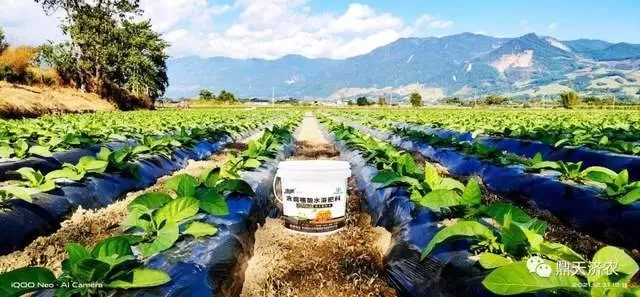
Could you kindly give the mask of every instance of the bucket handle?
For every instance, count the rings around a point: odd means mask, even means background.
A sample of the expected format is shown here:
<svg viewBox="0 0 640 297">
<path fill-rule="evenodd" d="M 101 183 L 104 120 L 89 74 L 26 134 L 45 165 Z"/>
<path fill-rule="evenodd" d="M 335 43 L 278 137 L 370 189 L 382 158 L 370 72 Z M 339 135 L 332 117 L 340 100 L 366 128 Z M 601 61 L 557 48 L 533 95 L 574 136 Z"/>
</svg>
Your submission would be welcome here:
<svg viewBox="0 0 640 297">
<path fill-rule="evenodd" d="M 279 175 L 276 174 L 274 177 L 272 187 L 274 195 L 274 196 L 276 199 L 276 201 L 282 205 L 282 198 L 280 197 L 279 196 L 276 189 L 276 184 L 278 179 L 281 179 Z"/>
</svg>

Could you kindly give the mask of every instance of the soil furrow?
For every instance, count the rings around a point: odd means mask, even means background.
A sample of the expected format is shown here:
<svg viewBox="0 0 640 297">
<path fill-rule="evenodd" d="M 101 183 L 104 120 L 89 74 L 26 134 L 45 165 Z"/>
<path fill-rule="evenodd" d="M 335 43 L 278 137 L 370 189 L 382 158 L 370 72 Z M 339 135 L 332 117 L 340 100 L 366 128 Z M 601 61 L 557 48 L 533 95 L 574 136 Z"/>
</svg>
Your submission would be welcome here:
<svg viewBox="0 0 640 297">
<path fill-rule="evenodd" d="M 241 296 L 247 297 L 270 296 L 299 296 L 303 297 L 340 296 L 395 296 L 395 291 L 389 287 L 384 277 L 382 260 L 390 241 L 390 234 L 382 228 L 371 226 L 369 216 L 361 211 L 360 194 L 356 189 L 354 181 L 350 177 L 348 188 L 347 225 L 342 231 L 326 236 L 307 236 L 293 233 L 285 229 L 282 219 L 267 219 L 265 224 L 256 231 L 253 257 L 249 260 L 245 273 L 245 280 Z M 332 144 L 324 139 L 316 119 L 306 115 L 296 137 L 296 155 L 291 159 L 338 159 L 338 153 Z"/>
</svg>

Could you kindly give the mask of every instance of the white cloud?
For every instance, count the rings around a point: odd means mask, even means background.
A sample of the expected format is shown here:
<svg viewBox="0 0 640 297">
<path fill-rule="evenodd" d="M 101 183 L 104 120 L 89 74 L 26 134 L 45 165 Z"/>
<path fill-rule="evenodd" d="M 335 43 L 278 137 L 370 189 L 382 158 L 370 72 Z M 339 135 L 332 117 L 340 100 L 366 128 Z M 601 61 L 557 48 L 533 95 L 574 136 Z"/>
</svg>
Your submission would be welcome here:
<svg viewBox="0 0 640 297">
<path fill-rule="evenodd" d="M 41 6 L 33 1 L 17 0 L 0 0 L 0 24 L 10 44 L 35 45 L 39 45 L 49 40 L 59 41 L 65 38 L 64 37 L 59 26 L 62 14 L 58 12 L 50 16 L 46 16 L 45 12 Z"/>
<path fill-rule="evenodd" d="M 177 26 L 189 27 L 206 26 L 211 26 L 213 21 L 213 17 L 224 14 L 230 11 L 232 7 L 229 5 L 211 5 L 205 0 L 141 0 L 140 5 L 144 11 L 142 18 L 151 19 L 154 29 L 161 32 L 165 32 Z"/>
<path fill-rule="evenodd" d="M 556 30 L 557 28 L 557 23 L 555 22 L 550 23 L 547 27 L 547 30 L 550 32 L 552 32 Z"/>
<path fill-rule="evenodd" d="M 418 28 L 425 26 L 425 27 L 433 29 L 443 29 L 448 28 L 454 25 L 454 22 L 450 20 L 443 20 L 435 16 L 428 14 L 424 14 L 420 16 L 419 16 L 415 23 L 415 27 Z"/>
<path fill-rule="evenodd" d="M 186 34 L 182 31 L 176 32 L 168 31 L 172 38 L 171 55 L 176 56 L 192 55 L 211 56 L 224 56 L 240 58 L 258 57 L 272 59 L 288 54 L 298 54 L 310 57 L 320 57 L 343 58 L 365 53 L 413 32 L 412 27 L 406 25 L 403 20 L 388 13 L 381 13 L 366 4 L 352 3 L 341 14 L 313 13 L 306 0 L 238 0 L 231 9 L 240 13 L 224 30 L 218 30 L 208 27 L 193 28 Z"/>
<path fill-rule="evenodd" d="M 389 13 L 379 11 L 367 4 L 351 3 L 341 11 L 333 13 L 312 11 L 309 0 L 236 0 L 231 4 L 223 4 L 209 0 L 141 0 L 140 4 L 145 12 L 139 19 L 151 19 L 154 29 L 162 33 L 165 39 L 170 43 L 169 54 L 174 57 L 191 55 L 248 58 L 254 57 L 272 59 L 288 54 L 298 54 L 310 57 L 344 58 L 366 53 L 376 48 L 394 41 L 402 37 L 432 35 L 454 25 L 453 21 L 429 14 L 424 14 L 409 22 Z M 51 17 L 45 17 L 41 7 L 32 0 L 0 0 L 0 24 L 17 43 L 41 42 L 47 39 L 63 39 L 58 27 L 60 21 Z"/>
</svg>

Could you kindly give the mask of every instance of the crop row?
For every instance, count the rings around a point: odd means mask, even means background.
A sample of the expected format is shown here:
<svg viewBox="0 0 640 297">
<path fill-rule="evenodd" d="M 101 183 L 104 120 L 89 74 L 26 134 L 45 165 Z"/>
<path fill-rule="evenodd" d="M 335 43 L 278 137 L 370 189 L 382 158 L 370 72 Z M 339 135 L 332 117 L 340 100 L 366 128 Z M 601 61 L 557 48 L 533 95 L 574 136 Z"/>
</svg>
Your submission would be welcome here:
<svg viewBox="0 0 640 297">
<path fill-rule="evenodd" d="M 299 117 L 294 117 L 282 125 L 267 129 L 259 139 L 250 142 L 247 149 L 237 154 L 220 168 L 210 168 L 197 177 L 182 173 L 165 181 L 163 191 L 151 192 L 138 196 L 127 206 L 128 214 L 122 225 L 123 234 L 102 240 L 92 248 L 69 242 L 66 247 L 68 254 L 62 265 L 62 275 L 56 276 L 45 267 L 25 267 L 0 274 L 0 291 L 3 296 L 18 296 L 22 294 L 39 291 L 39 296 L 88 296 L 122 294 L 124 289 L 129 294 L 175 296 L 171 294 L 186 294 L 192 296 L 211 295 L 212 291 L 219 290 L 219 283 L 211 284 L 209 279 L 221 280 L 221 274 L 228 274 L 239 254 L 236 250 L 243 248 L 237 237 L 250 231 L 251 227 L 259 217 L 258 210 L 264 212 L 267 196 L 260 185 L 264 185 L 263 179 L 273 174 L 273 164 L 290 152 L 289 146 L 292 141 L 292 134 Z M 10 285 L 16 281 L 43 284 L 50 287 L 22 287 Z M 73 286 L 77 284 L 100 284 L 97 286 Z"/>
<path fill-rule="evenodd" d="M 478 183 L 472 178 L 465 184 L 439 173 L 435 166 L 427 162 L 422 167 L 409 153 L 396 150 L 393 145 L 383 142 L 327 117 L 322 117 L 334 138 L 348 149 L 357 151 L 361 161 L 370 165 L 359 165 L 357 180 L 367 191 L 367 203 L 376 223 L 393 231 L 393 246 L 387 256 L 386 270 L 393 284 L 403 296 L 424 296 L 445 290 L 455 290 L 456 295 L 467 294 L 475 296 L 492 295 L 513 295 L 525 293 L 566 293 L 584 296 L 619 296 L 637 294 L 638 288 L 628 288 L 628 282 L 638 270 L 638 264 L 621 249 L 610 246 L 599 249 L 590 260 L 561 243 L 549 241 L 546 237 L 548 224 L 544 221 L 530 216 L 520 208 L 505 202 L 487 202 Z M 594 276 L 587 272 L 601 261 L 615 259 L 618 264 L 611 274 Z M 584 271 L 579 270 L 574 274 L 554 274 L 548 273 L 561 263 L 582 263 Z M 445 282 L 456 283 L 461 287 L 438 284 L 438 280 L 446 276 L 452 264 L 455 272 Z M 474 281 L 481 279 L 482 288 L 474 287 Z M 460 261 L 460 251 L 467 252 L 466 258 Z M 601 283 L 611 284 L 606 288 L 595 286 Z"/>
<path fill-rule="evenodd" d="M 598 150 L 605 150 L 621 154 L 634 155 L 640 155 L 640 113 L 628 111 L 575 111 L 543 110 L 519 111 L 507 110 L 462 110 L 430 109 L 413 111 L 405 110 L 399 111 L 387 110 L 383 112 L 359 111 L 351 112 L 358 116 L 374 116 L 378 119 L 391 119 L 395 121 L 414 123 L 433 128 L 444 128 L 464 133 L 468 132 L 470 136 L 485 134 L 493 136 L 532 140 L 538 141 L 555 147 L 574 146 L 583 146 Z"/>
<path fill-rule="evenodd" d="M 550 212 L 569 226 L 616 244 L 632 247 L 638 246 L 638 230 L 627 226 L 639 224 L 640 218 L 640 202 L 632 198 L 629 204 L 618 200 L 622 197 L 635 197 L 638 193 L 638 182 L 629 182 L 624 173 L 614 174 L 603 168 L 585 169 L 583 174 L 605 179 L 610 173 L 620 177 L 611 182 L 611 187 L 623 191 L 629 192 L 617 199 L 608 198 L 602 182 L 598 187 L 578 183 L 574 180 L 564 178 L 561 173 L 565 169 L 542 170 L 536 169 L 537 165 L 543 167 L 554 163 L 534 159 L 528 160 L 500 152 L 495 155 L 478 153 L 482 146 L 477 144 L 464 143 L 465 148 L 447 147 L 438 142 L 430 142 L 430 137 L 424 138 L 421 132 L 411 133 L 410 137 L 375 130 L 355 123 L 351 124 L 368 133 L 391 142 L 395 145 L 411 151 L 418 152 L 428 159 L 439 163 L 447 168 L 449 172 L 458 176 L 480 176 L 488 189 L 503 197 Z M 503 165 L 506 159 L 522 160 L 530 165 Z"/>
<path fill-rule="evenodd" d="M 427 128 L 420 126 L 404 124 L 398 124 L 360 117 L 350 117 L 369 127 L 380 129 L 387 132 L 371 132 L 382 138 L 390 138 L 392 134 L 412 140 L 422 142 L 432 146 L 455 150 L 466 156 L 470 156 L 497 166 L 520 169 L 528 173 L 557 176 L 559 180 L 576 185 L 582 185 L 592 188 L 600 193 L 599 198 L 615 201 L 623 205 L 631 205 L 640 199 L 640 181 L 634 180 L 637 176 L 635 170 L 630 174 L 629 170 L 619 166 L 614 166 L 621 171 L 616 172 L 607 167 L 594 165 L 590 166 L 582 166 L 586 161 L 580 160 L 573 162 L 562 160 L 553 161 L 543 158 L 550 153 L 543 154 L 539 152 L 521 155 L 519 150 L 503 150 L 487 143 L 475 140 L 469 140 L 450 133 L 439 133 Z M 606 161 L 595 163 L 607 163 Z"/>
<path fill-rule="evenodd" d="M 151 185 L 160 177 L 185 166 L 189 159 L 202 159 L 221 149 L 229 143 L 242 131 L 244 135 L 252 128 L 256 128 L 269 118 L 263 117 L 256 117 L 237 122 L 235 127 L 231 126 L 202 130 L 207 133 L 192 133 L 189 138 L 184 138 L 179 147 L 171 147 L 169 142 L 165 145 L 160 144 L 141 150 L 142 145 L 132 146 L 124 146 L 117 150 L 112 151 L 103 146 L 96 155 L 81 156 L 76 163 L 66 163 L 59 169 L 43 174 L 38 170 L 28 167 L 21 168 L 15 171 L 21 178 L 2 182 L 0 188 L 2 212 L 0 212 L 0 221 L 4 227 L 25 231 L 3 233 L 0 237 L 0 252 L 4 253 L 12 251 L 23 246 L 39 235 L 47 234 L 58 229 L 61 222 L 78 207 L 92 209 L 104 207 L 131 191 L 145 188 Z"/>
<path fill-rule="evenodd" d="M 250 113 L 240 109 L 222 109 L 215 112 L 211 110 L 155 111 L 142 111 L 55 116 L 46 116 L 36 119 L 0 121 L 0 162 L 4 163 L 34 156 L 39 157 L 50 157 L 57 152 L 62 152 L 74 148 L 91 148 L 98 144 L 103 144 L 107 142 L 128 142 L 133 140 L 142 143 L 152 141 L 149 137 L 157 138 L 163 136 L 171 136 L 178 139 L 189 133 L 196 133 L 197 128 L 204 130 L 226 124 L 232 124 L 236 120 L 268 116 L 268 112 L 258 111 Z"/>
</svg>

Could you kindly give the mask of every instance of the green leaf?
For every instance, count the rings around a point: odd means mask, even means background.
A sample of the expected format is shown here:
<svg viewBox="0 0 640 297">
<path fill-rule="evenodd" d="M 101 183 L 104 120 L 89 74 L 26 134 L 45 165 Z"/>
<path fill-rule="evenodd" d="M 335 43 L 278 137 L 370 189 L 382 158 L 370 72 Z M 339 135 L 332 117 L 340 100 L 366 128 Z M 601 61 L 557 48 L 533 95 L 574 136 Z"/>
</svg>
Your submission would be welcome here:
<svg viewBox="0 0 640 297">
<path fill-rule="evenodd" d="M 614 181 L 614 184 L 620 187 L 621 186 L 627 185 L 629 182 L 629 174 L 627 169 L 624 169 L 617 175 Z"/>
<path fill-rule="evenodd" d="M 194 221 L 189 224 L 183 233 L 191 235 L 197 238 L 199 237 L 206 236 L 211 236 L 216 234 L 218 229 L 214 226 L 210 224 L 196 221 Z"/>
<path fill-rule="evenodd" d="M 6 296 L 10 297 L 17 296 L 21 296 L 26 293 L 38 291 L 43 289 L 38 287 L 32 288 L 19 288 L 11 285 L 15 283 L 25 282 L 39 284 L 56 284 L 56 278 L 50 270 L 40 267 L 23 267 L 0 274 L 0 296 Z"/>
<path fill-rule="evenodd" d="M 517 254 L 527 245 L 528 241 L 527 236 L 524 231 L 520 226 L 515 223 L 511 221 L 511 213 L 507 213 L 504 218 L 504 223 L 500 231 L 501 235 L 502 242 L 505 247 L 505 251 L 511 254 Z M 539 241 L 543 240 L 540 236 Z"/>
<path fill-rule="evenodd" d="M 436 167 L 433 164 L 426 162 L 424 167 L 425 175 L 424 182 L 428 185 L 430 189 L 434 189 L 440 184 L 441 180 L 441 178 L 437 171 Z"/>
<path fill-rule="evenodd" d="M 584 261 L 586 260 L 579 254 L 563 244 L 551 242 L 542 242 L 539 246 L 539 252 L 542 254 L 555 260 L 563 260 L 571 262 Z"/>
<path fill-rule="evenodd" d="M 114 162 L 118 164 L 120 164 L 126 161 L 129 156 L 130 158 L 130 148 L 125 146 L 125 147 L 115 151 L 110 155 L 110 159 Z"/>
<path fill-rule="evenodd" d="M 139 248 L 144 257 L 149 257 L 157 253 L 165 250 L 171 248 L 178 239 L 180 237 L 178 224 L 174 222 L 168 222 L 157 232 L 156 236 L 151 243 L 140 243 Z"/>
<path fill-rule="evenodd" d="M 121 257 L 133 255 L 130 244 L 128 239 L 124 237 L 117 236 L 102 240 L 93 248 L 91 254 L 93 257 L 105 262 L 112 266 L 118 261 L 113 261 Z"/>
<path fill-rule="evenodd" d="M 32 185 L 39 185 L 42 179 L 42 174 L 41 174 L 32 168 L 28 167 L 23 167 L 15 171 L 17 173 L 23 178 L 21 179 L 27 180 Z"/>
<path fill-rule="evenodd" d="M 87 258 L 85 259 L 79 260 L 76 264 L 72 266 L 72 273 L 74 280 L 78 280 L 82 282 L 88 282 L 97 281 L 103 279 L 107 275 L 110 270 L 110 265 L 100 260 L 91 258 Z"/>
<path fill-rule="evenodd" d="M 56 187 L 55 182 L 51 180 L 48 180 L 36 187 L 35 190 L 38 192 L 48 192 L 55 189 Z"/>
<path fill-rule="evenodd" d="M 77 165 L 75 166 L 78 168 L 82 171 L 84 171 L 94 173 L 104 173 L 106 169 L 108 166 L 108 162 L 106 161 L 99 160 L 91 156 L 84 156 L 79 160 Z"/>
<path fill-rule="evenodd" d="M 628 205 L 640 200 L 640 188 L 637 188 L 627 193 L 621 197 L 616 200 L 618 202 L 624 205 Z"/>
<path fill-rule="evenodd" d="M 561 165 L 554 161 L 543 161 L 536 163 L 526 168 L 532 170 L 550 169 L 555 170 L 559 170 L 561 169 Z"/>
<path fill-rule="evenodd" d="M 494 203 L 483 208 L 482 212 L 487 215 L 496 220 L 499 224 L 504 225 L 504 218 L 506 214 L 510 213 L 513 222 L 523 223 L 527 223 L 531 221 L 531 218 L 522 210 L 508 203 Z"/>
<path fill-rule="evenodd" d="M 388 180 L 381 186 L 378 188 L 384 188 L 393 186 L 404 185 L 413 187 L 417 187 L 421 186 L 419 180 L 408 176 L 397 176 Z"/>
<path fill-rule="evenodd" d="M 221 170 L 219 167 L 215 167 L 217 168 L 213 168 L 206 170 L 201 174 L 200 179 L 202 183 L 205 187 L 212 188 L 214 188 L 219 179 Z"/>
<path fill-rule="evenodd" d="M 159 270 L 142 268 L 136 268 L 126 275 L 122 276 L 106 285 L 107 287 L 124 289 L 152 287 L 162 285 L 170 281 L 171 279 L 169 275 L 163 271 Z"/>
<path fill-rule="evenodd" d="M 559 147 L 563 146 L 571 140 L 567 138 L 563 138 L 565 139 L 562 139 L 558 141 L 554 144 L 554 147 Z"/>
<path fill-rule="evenodd" d="M 228 194 L 243 194 L 251 196 L 255 196 L 255 193 L 251 187 L 248 183 L 241 179 L 226 179 L 216 184 L 216 189 L 219 193 Z"/>
<path fill-rule="evenodd" d="M 399 175 L 392 171 L 383 170 L 385 171 L 379 171 L 371 180 L 371 182 L 376 183 L 383 183 L 383 184 L 392 179 L 399 177 Z"/>
<path fill-rule="evenodd" d="M 217 192 L 217 190 L 212 188 L 206 188 L 202 189 L 199 189 L 196 194 L 196 198 L 200 201 L 200 209 L 210 214 L 217 216 L 223 216 L 229 214 L 229 210 L 228 205 L 224 196 Z"/>
<path fill-rule="evenodd" d="M 498 255 L 493 253 L 485 252 L 481 254 L 480 255 L 479 262 L 482 267 L 486 269 L 492 269 L 510 264 L 512 263 L 512 259 Z"/>
<path fill-rule="evenodd" d="M 472 206 L 475 205 L 480 205 L 482 201 L 482 193 L 479 185 L 477 181 L 472 178 L 468 182 L 462 193 L 461 200 L 464 205 Z"/>
<path fill-rule="evenodd" d="M 35 146 L 30 147 L 28 151 L 29 154 L 38 156 L 43 157 L 50 157 L 53 155 L 52 154 L 49 149 L 49 147 L 35 145 Z"/>
<path fill-rule="evenodd" d="M 108 163 L 111 154 L 112 152 L 109 148 L 105 147 L 100 147 L 100 149 L 98 153 L 97 152 L 96 157 L 98 160 L 107 161 Z"/>
<path fill-rule="evenodd" d="M 171 201 L 172 201 L 172 197 L 167 194 L 162 192 L 150 192 L 141 195 L 137 197 L 132 201 L 131 201 L 127 207 L 130 212 L 136 209 L 140 210 L 143 214 L 160 208 Z"/>
<path fill-rule="evenodd" d="M 445 177 L 440 182 L 435 188 L 432 188 L 433 190 L 440 189 L 454 190 L 455 189 L 462 191 L 464 190 L 465 186 L 460 182 L 456 180 L 451 178 Z"/>
<path fill-rule="evenodd" d="M 75 265 L 80 261 L 84 259 L 91 258 L 91 254 L 90 253 L 86 248 L 81 245 L 80 244 L 71 242 L 66 244 L 65 247 L 68 257 L 66 258 L 70 261 L 71 265 Z"/>
<path fill-rule="evenodd" d="M 16 141 L 13 148 L 15 153 L 16 157 L 21 158 L 23 158 L 26 154 L 28 151 L 29 144 L 23 139 L 20 139 Z"/>
<path fill-rule="evenodd" d="M 458 194 L 451 190 L 441 189 L 431 191 L 422 197 L 417 201 L 421 206 L 426 207 L 434 211 L 439 212 L 443 208 L 447 208 L 455 206 L 462 205 Z"/>
<path fill-rule="evenodd" d="M 169 189 L 174 190 L 178 196 L 183 197 L 187 197 L 187 196 L 191 197 L 195 195 L 196 188 L 200 183 L 196 178 L 188 174 L 180 174 L 169 179 L 165 181 L 164 186 Z"/>
<path fill-rule="evenodd" d="M 10 158 L 14 151 L 12 148 L 6 145 L 0 145 L 0 158 L 6 159 Z"/>
<path fill-rule="evenodd" d="M 628 282 L 638 271 L 639 267 L 635 260 L 625 253 L 623 249 L 611 246 L 605 246 L 596 252 L 591 261 L 591 263 L 613 263 L 616 267 L 615 272 L 619 274 L 617 279 L 613 280 L 612 276 L 609 276 L 610 281 L 624 283 Z M 590 283 L 597 281 L 600 276 L 589 274 L 587 277 Z"/>
<path fill-rule="evenodd" d="M 608 183 L 614 181 L 618 175 L 618 174 L 611 170 L 607 168 L 599 166 L 591 166 L 586 169 L 582 172 L 586 178 L 598 182 Z"/>
<path fill-rule="evenodd" d="M 259 160 L 252 158 L 244 161 L 243 168 L 249 169 L 253 169 L 257 168 L 261 166 L 261 162 Z"/>
<path fill-rule="evenodd" d="M 441 230 L 435 235 L 422 252 L 421 260 L 423 259 L 437 246 L 442 243 L 463 238 L 473 238 L 483 240 L 487 239 L 492 240 L 496 238 L 491 230 L 478 222 L 472 221 L 460 221 L 455 224 L 447 227 Z"/>
<path fill-rule="evenodd" d="M 151 149 L 147 146 L 142 145 L 138 145 L 138 146 L 133 147 L 132 152 L 133 155 L 137 155 L 143 153 L 149 152 L 150 150 Z"/>
<path fill-rule="evenodd" d="M 14 186 L 8 185 L 10 186 L 1 187 L 0 190 L 8 194 L 13 197 L 20 199 L 21 199 L 30 203 L 32 202 L 32 199 L 28 189 L 21 187 Z"/>
<path fill-rule="evenodd" d="M 537 152 L 534 156 L 531 161 L 532 161 L 532 164 L 540 163 L 540 162 L 544 161 L 541 153 L 539 152 Z"/>
<path fill-rule="evenodd" d="M 84 178 L 84 174 L 79 173 L 77 172 L 73 169 L 69 167 L 64 167 L 61 169 L 55 170 L 48 173 L 45 177 L 46 181 L 47 180 L 68 179 L 70 180 L 77 181 L 81 180 Z"/>
<path fill-rule="evenodd" d="M 533 272 L 529 272 L 526 265 L 526 261 L 520 261 L 497 268 L 484 278 L 482 282 L 485 288 L 494 293 L 500 295 L 513 295 L 531 292 L 550 290 L 557 290 L 562 289 L 574 291 L 579 289 L 581 283 L 579 278 L 575 276 L 560 276 L 553 273 L 548 277 L 542 277 Z M 556 266 L 554 262 L 544 260 L 544 264 L 548 265 L 552 268 Z"/>
<path fill-rule="evenodd" d="M 199 207 L 199 202 L 196 198 L 190 197 L 180 197 L 171 201 L 158 210 L 154 216 L 154 220 L 158 225 L 164 221 L 177 223 L 181 221 L 197 214 Z"/>
</svg>

